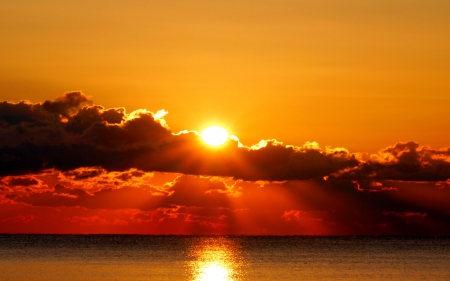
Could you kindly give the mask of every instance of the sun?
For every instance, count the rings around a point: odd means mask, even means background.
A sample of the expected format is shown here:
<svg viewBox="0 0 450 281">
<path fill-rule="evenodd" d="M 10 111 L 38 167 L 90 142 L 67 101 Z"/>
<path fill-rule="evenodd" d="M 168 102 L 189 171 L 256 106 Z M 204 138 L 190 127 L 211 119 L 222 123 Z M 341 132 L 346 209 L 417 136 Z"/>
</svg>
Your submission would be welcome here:
<svg viewBox="0 0 450 281">
<path fill-rule="evenodd" d="M 206 128 L 201 134 L 202 139 L 208 144 L 212 146 L 218 146 L 223 144 L 228 138 L 228 133 L 224 128 L 217 126 L 213 126 Z"/>
</svg>

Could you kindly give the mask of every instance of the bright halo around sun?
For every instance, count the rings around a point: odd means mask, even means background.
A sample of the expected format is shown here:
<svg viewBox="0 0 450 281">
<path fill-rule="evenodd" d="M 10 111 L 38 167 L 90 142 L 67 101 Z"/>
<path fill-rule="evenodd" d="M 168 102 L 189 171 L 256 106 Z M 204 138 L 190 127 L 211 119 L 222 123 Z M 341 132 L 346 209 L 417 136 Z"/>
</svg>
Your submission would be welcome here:
<svg viewBox="0 0 450 281">
<path fill-rule="evenodd" d="M 202 139 L 208 144 L 212 146 L 218 146 L 223 144 L 228 138 L 228 133 L 224 128 L 217 126 L 213 126 L 206 128 L 201 134 Z"/>
</svg>

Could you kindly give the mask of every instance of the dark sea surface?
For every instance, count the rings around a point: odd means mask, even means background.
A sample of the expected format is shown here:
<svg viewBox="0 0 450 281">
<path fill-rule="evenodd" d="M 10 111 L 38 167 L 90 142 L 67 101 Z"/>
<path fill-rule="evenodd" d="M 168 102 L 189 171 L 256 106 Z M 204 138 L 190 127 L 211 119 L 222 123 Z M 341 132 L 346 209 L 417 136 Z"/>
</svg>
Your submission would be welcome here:
<svg viewBox="0 0 450 281">
<path fill-rule="evenodd" d="M 450 280 L 450 238 L 396 237 L 320 237 L 208 236 L 156 236 L 122 235 L 0 235 L 0 281 L 17 280 L 25 281 L 38 280 L 53 281 L 68 280 L 186 280 L 206 281 L 257 280 Z"/>
</svg>

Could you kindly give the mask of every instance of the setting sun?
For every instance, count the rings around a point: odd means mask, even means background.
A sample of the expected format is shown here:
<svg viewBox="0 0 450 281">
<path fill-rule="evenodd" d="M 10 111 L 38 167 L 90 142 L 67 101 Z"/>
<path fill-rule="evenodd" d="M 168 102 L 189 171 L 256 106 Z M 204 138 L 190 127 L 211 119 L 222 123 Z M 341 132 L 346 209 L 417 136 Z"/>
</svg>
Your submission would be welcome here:
<svg viewBox="0 0 450 281">
<path fill-rule="evenodd" d="M 206 128 L 201 134 L 202 139 L 208 144 L 212 146 L 218 146 L 223 144 L 228 138 L 228 133 L 224 128 L 217 126 L 213 126 Z"/>
<path fill-rule="evenodd" d="M 424 0 L 216 1 L 106 1 L 24 1 L 0 0 L 0 112 L 0 281 L 59 281 L 69 275 L 70 281 L 138 281 L 143 280 L 172 281 L 367 280 L 437 280 L 450 279 L 450 0 Z"/>
</svg>

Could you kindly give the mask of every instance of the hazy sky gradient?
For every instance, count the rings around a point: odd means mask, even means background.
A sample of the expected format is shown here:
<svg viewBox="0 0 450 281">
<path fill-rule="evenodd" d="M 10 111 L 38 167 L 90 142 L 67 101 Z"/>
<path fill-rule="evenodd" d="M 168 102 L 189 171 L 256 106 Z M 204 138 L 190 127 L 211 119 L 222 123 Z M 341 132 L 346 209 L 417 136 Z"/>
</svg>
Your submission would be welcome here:
<svg viewBox="0 0 450 281">
<path fill-rule="evenodd" d="M 0 67 L 0 100 L 17 101 L 27 99 L 36 102 L 53 99 L 67 91 L 78 90 L 95 97 L 95 102 L 108 107 L 125 106 L 128 111 L 144 107 L 154 112 L 163 108 L 169 111 L 167 119 L 173 131 L 199 130 L 212 123 L 223 124 L 246 145 L 252 145 L 262 139 L 275 138 L 288 144 L 301 145 L 306 141 L 316 141 L 323 145 L 347 147 L 351 152 L 372 152 L 400 141 L 414 140 L 423 145 L 447 146 L 450 138 L 448 111 L 450 105 L 450 5 L 448 1 L 160 1 L 7 1 L 0 6 L 0 52 L 2 56 Z"/>
<path fill-rule="evenodd" d="M 342 235 L 450 235 L 450 1 L 386 1 L 334 0 L 294 1 L 143 1 L 110 1 L 2 0 L 0 9 L 0 233 L 76 233 Z M 237 137 L 216 148 L 207 147 L 198 133 L 211 124 L 222 126 Z"/>
</svg>

